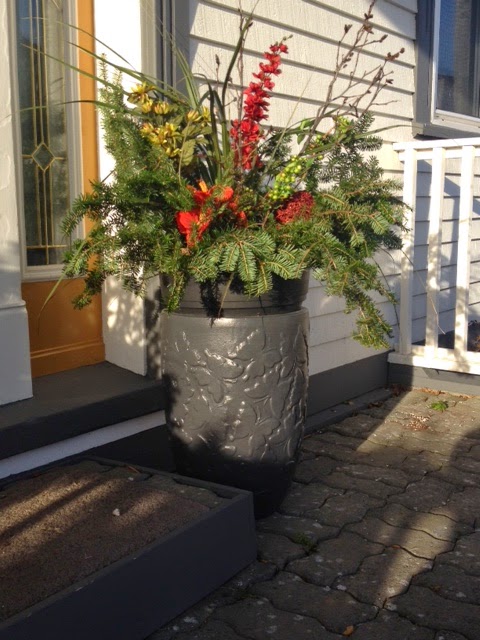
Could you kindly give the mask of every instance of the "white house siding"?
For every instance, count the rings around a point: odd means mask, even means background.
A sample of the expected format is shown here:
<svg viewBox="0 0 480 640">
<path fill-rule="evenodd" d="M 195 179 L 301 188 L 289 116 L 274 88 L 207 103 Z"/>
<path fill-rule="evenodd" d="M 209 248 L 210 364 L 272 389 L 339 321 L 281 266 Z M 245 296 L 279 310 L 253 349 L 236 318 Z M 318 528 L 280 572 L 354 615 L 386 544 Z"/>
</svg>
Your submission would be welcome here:
<svg viewBox="0 0 480 640">
<path fill-rule="evenodd" d="M 270 120 L 274 125 L 281 126 L 314 115 L 324 96 L 335 66 L 336 48 L 345 24 L 353 24 L 350 34 L 354 33 L 369 5 L 369 0 L 288 0 L 242 0 L 241 5 L 246 14 L 254 8 L 254 23 L 248 35 L 244 60 L 244 81 L 249 81 L 252 72 L 256 71 L 262 54 L 271 44 L 290 34 L 288 55 L 284 57 L 281 76 L 277 79 L 270 110 Z M 414 50 L 416 0 L 378 0 L 373 19 L 376 34 L 389 36 L 384 42 L 376 45 L 363 57 L 358 69 L 358 74 L 378 64 L 386 54 L 404 48 L 406 52 L 392 65 L 394 83 L 392 88 L 383 92 L 379 101 L 385 103 L 374 108 L 376 128 L 396 126 L 381 133 L 386 143 L 380 155 L 381 164 L 392 176 L 401 178 L 402 168 L 390 143 L 411 140 L 412 132 L 415 54 Z M 351 339 L 354 328 L 354 317 L 343 313 L 343 303 L 341 299 L 326 296 L 318 283 L 312 279 L 308 302 L 311 320 L 310 355 L 310 373 L 315 374 L 374 355 L 376 351 L 365 349 Z M 219 78 L 226 70 L 239 33 L 238 0 L 190 0 L 190 58 L 194 72 L 215 80 L 215 55 L 220 61 Z M 397 260 L 379 257 L 390 285 L 396 287 L 399 269 Z M 382 304 L 387 320 L 396 324 L 396 314 L 390 305 Z M 239 79 L 234 71 L 233 79 L 238 87 Z M 232 103 L 232 117 L 235 117 L 235 105 Z"/>
</svg>

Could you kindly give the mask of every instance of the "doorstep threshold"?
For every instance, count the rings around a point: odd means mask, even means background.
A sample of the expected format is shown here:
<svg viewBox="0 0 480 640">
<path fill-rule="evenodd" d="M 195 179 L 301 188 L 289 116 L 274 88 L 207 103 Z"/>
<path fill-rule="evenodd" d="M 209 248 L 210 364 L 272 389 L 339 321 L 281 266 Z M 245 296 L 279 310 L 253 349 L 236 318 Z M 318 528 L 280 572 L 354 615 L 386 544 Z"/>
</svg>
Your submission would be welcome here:
<svg viewBox="0 0 480 640">
<path fill-rule="evenodd" d="M 33 397 L 0 407 L 0 459 L 9 457 L 131 419 L 165 409 L 165 396 L 162 384 L 159 380 L 152 380 L 107 362 L 96 364 L 33 379 Z"/>
</svg>

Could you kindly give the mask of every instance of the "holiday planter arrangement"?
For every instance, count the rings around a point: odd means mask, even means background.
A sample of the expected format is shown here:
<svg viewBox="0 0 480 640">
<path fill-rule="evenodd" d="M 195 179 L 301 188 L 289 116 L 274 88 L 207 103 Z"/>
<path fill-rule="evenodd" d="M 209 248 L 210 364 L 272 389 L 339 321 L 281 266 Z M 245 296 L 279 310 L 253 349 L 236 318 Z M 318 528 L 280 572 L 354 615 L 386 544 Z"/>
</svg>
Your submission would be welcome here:
<svg viewBox="0 0 480 640">
<path fill-rule="evenodd" d="M 108 276 L 120 278 L 126 288 L 141 295 L 149 278 L 161 276 L 165 309 L 160 323 L 163 372 L 169 395 L 167 418 L 178 467 L 185 473 L 249 489 L 255 492 L 257 516 L 275 509 L 289 485 L 303 431 L 307 378 L 308 315 L 302 307 L 309 275 L 323 283 L 327 294 L 344 297 L 347 312 L 357 312 L 357 339 L 367 346 L 386 347 L 390 329 L 371 297 L 372 292 L 394 300 L 373 257 L 378 249 L 399 249 L 404 207 L 395 195 L 399 185 L 384 177 L 375 157 L 367 153 L 381 148 L 381 139 L 373 133 L 371 109 L 382 89 L 393 81 L 386 65 L 400 54 L 389 54 L 359 80 L 355 76 L 360 54 L 371 45 L 383 41 L 372 29 L 372 4 L 355 34 L 347 24 L 338 47 L 337 63 L 323 103 L 311 117 L 279 130 L 268 125 L 268 110 L 288 49 L 285 39 L 270 46 L 248 83 L 244 82 L 244 43 L 253 24 L 252 16 L 240 16 L 239 39 L 222 82 L 195 78 L 179 52 L 178 61 L 184 72 L 183 92 L 99 58 L 101 88 L 99 101 L 106 147 L 116 162 L 108 181 L 92 183 L 92 191 L 77 199 L 63 226 L 68 235 L 87 217 L 94 223 L 86 238 L 75 243 L 66 258 L 65 276 L 84 276 L 86 290 L 73 302 L 80 307 L 90 302 Z M 125 91 L 122 74 L 138 84 Z M 217 58 L 217 77 L 222 66 Z"/>
</svg>

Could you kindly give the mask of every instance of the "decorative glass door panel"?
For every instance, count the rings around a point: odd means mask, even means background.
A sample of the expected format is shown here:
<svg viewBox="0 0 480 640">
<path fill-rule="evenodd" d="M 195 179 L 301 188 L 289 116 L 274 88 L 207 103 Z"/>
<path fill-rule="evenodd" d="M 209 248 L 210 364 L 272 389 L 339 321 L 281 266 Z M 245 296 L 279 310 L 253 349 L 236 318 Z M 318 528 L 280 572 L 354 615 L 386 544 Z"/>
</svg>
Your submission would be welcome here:
<svg viewBox="0 0 480 640">
<path fill-rule="evenodd" d="M 68 242 L 60 230 L 60 222 L 70 203 L 67 125 L 66 66 L 63 62 L 65 33 L 63 0 L 17 0 L 16 7 L 18 87 L 19 96 L 20 125 L 24 195 L 24 216 L 26 267 L 59 265 Z"/>
</svg>

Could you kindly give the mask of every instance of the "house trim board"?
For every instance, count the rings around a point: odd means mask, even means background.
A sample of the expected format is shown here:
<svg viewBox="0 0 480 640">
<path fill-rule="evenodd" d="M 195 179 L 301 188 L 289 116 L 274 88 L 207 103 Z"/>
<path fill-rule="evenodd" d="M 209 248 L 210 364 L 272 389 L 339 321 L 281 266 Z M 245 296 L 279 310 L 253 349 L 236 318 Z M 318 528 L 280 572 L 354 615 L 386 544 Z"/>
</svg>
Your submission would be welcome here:
<svg viewBox="0 0 480 640">
<path fill-rule="evenodd" d="M 388 380 L 389 384 L 397 384 L 409 388 L 413 387 L 430 389 L 464 395 L 480 395 L 480 378 L 477 374 L 463 373 L 407 364 L 390 363 L 388 370 Z"/>
<path fill-rule="evenodd" d="M 25 304 L 21 297 L 21 277 L 17 186 L 14 161 L 15 153 L 15 143 L 12 116 L 14 107 L 11 88 L 10 47 L 9 37 L 0 39 L 0 84 L 3 88 L 0 97 L 0 164 L 1 168 L 0 187 L 0 335 L 2 354 L 0 361 L 0 405 L 30 397 L 32 393 L 32 388 L 29 353 L 29 340 L 27 316 Z M 0 3 L 0 33 L 9 34 L 9 9 L 7 3 Z"/>
</svg>

